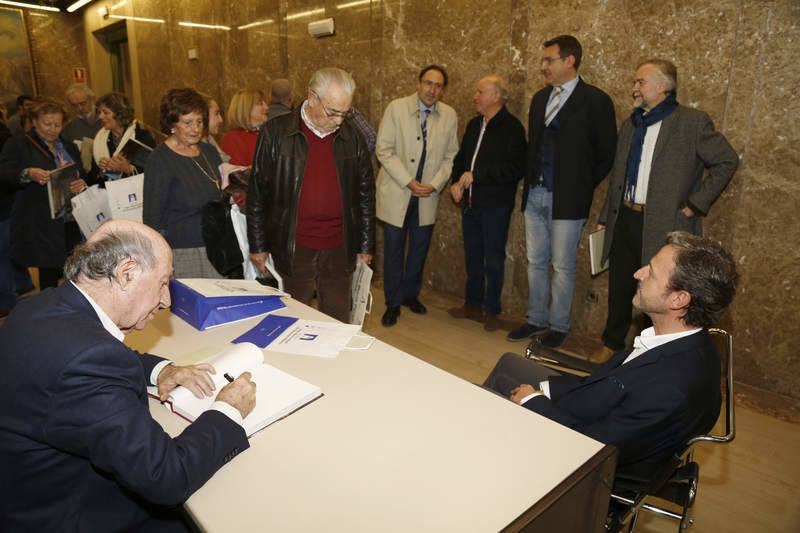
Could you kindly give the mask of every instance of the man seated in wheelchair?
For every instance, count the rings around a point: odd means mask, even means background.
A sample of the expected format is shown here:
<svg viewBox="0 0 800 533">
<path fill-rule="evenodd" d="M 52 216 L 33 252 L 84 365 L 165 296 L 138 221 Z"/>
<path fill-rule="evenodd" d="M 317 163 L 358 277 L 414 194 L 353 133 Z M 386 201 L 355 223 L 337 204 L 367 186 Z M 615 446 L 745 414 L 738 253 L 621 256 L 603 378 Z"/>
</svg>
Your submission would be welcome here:
<svg viewBox="0 0 800 533">
<path fill-rule="evenodd" d="M 714 241 L 683 232 L 668 233 L 665 246 L 633 276 L 639 283 L 632 303 L 649 316 L 654 324 L 635 339 L 633 350 L 619 352 L 590 375 L 582 378 L 557 372 L 515 354 L 504 354 L 483 385 L 525 407 L 601 442 L 614 445 L 619 449 L 618 466 L 635 468 L 642 471 L 655 468 L 683 446 L 693 436 L 709 432 L 718 418 L 721 400 L 720 383 L 720 359 L 707 329 L 717 321 L 734 298 L 738 280 L 735 264 L 730 254 Z"/>
</svg>

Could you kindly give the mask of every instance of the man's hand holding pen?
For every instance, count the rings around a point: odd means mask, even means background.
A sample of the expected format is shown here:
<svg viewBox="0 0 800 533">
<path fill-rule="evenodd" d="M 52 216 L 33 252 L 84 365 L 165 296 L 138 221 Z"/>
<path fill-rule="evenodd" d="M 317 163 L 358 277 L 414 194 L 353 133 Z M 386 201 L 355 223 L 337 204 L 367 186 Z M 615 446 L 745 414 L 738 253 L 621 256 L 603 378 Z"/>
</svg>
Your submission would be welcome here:
<svg viewBox="0 0 800 533">
<path fill-rule="evenodd" d="M 174 365 L 168 365 L 158 374 L 158 389 L 160 400 L 167 401 L 170 391 L 179 385 L 186 387 L 198 398 L 213 396 L 216 389 L 214 382 L 209 374 L 217 374 L 212 364 L 200 363 L 195 365 L 178 366 Z M 250 372 L 244 372 L 235 379 L 228 374 L 223 374 L 230 383 L 222 388 L 216 396 L 216 400 L 225 402 L 238 410 L 244 418 L 254 409 L 255 403 L 256 384 L 251 381 L 252 376 Z"/>
<path fill-rule="evenodd" d="M 225 402 L 238 409 L 244 419 L 255 407 L 256 393 L 256 383 L 250 380 L 252 376 L 250 372 L 244 372 L 231 382 L 232 377 L 226 373 L 225 376 L 231 383 L 222 388 L 217 396 L 216 400 Z"/>
</svg>

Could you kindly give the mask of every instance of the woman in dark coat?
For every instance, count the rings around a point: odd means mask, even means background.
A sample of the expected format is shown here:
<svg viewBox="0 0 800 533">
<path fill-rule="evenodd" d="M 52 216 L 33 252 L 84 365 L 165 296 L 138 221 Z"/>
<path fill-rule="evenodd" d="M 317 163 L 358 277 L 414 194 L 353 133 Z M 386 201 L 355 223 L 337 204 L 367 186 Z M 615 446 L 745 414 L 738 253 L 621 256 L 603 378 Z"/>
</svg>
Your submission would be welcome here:
<svg viewBox="0 0 800 533">
<path fill-rule="evenodd" d="M 39 268 L 40 289 L 57 286 L 67 254 L 81 239 L 77 224 L 73 221 L 65 222 L 65 215 L 51 219 L 47 187 L 51 171 L 73 163 L 78 166 L 80 175 L 84 175 L 79 152 L 73 144 L 62 142 L 60 135 L 65 120 L 65 111 L 61 104 L 51 99 L 38 99 L 32 111 L 33 128 L 8 140 L 0 154 L 0 178 L 5 186 L 18 188 L 11 214 L 11 238 L 10 251 L 11 259 L 20 266 Z M 70 184 L 70 193 L 75 194 L 86 189 L 87 185 L 83 179 L 77 179 Z"/>
</svg>

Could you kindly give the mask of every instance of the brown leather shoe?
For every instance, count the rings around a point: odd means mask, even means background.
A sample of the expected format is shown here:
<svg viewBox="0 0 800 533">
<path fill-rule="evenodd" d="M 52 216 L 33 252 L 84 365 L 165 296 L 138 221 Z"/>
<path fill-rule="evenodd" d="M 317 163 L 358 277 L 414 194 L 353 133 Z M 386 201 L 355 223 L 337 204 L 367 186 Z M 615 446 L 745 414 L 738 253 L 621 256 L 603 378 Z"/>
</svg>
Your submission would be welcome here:
<svg viewBox="0 0 800 533">
<path fill-rule="evenodd" d="M 484 322 L 484 315 L 481 306 L 473 305 L 466 305 L 456 308 L 452 308 L 448 310 L 448 314 L 452 317 L 458 319 L 471 319 L 480 322 Z"/>
<path fill-rule="evenodd" d="M 604 345 L 602 348 L 590 354 L 588 360 L 595 363 L 604 363 L 614 355 L 615 351 L 608 347 Z"/>
<path fill-rule="evenodd" d="M 497 331 L 500 327 L 500 323 L 499 319 L 498 314 L 491 313 L 487 313 L 486 318 L 484 325 L 484 329 L 489 332 Z"/>
</svg>

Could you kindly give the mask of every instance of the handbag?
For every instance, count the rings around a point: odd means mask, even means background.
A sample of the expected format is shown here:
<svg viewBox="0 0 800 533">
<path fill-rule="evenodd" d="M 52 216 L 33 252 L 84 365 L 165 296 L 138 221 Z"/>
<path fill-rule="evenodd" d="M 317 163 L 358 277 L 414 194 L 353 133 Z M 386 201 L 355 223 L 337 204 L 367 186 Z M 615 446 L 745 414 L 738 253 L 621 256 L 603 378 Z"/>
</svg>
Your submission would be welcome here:
<svg viewBox="0 0 800 533">
<path fill-rule="evenodd" d="M 203 207 L 201 219 L 201 230 L 206 249 L 207 257 L 219 274 L 225 276 L 235 269 L 242 266 L 244 259 L 235 233 L 231 216 L 231 207 L 227 197 L 222 199 L 210 201 Z"/>
</svg>

